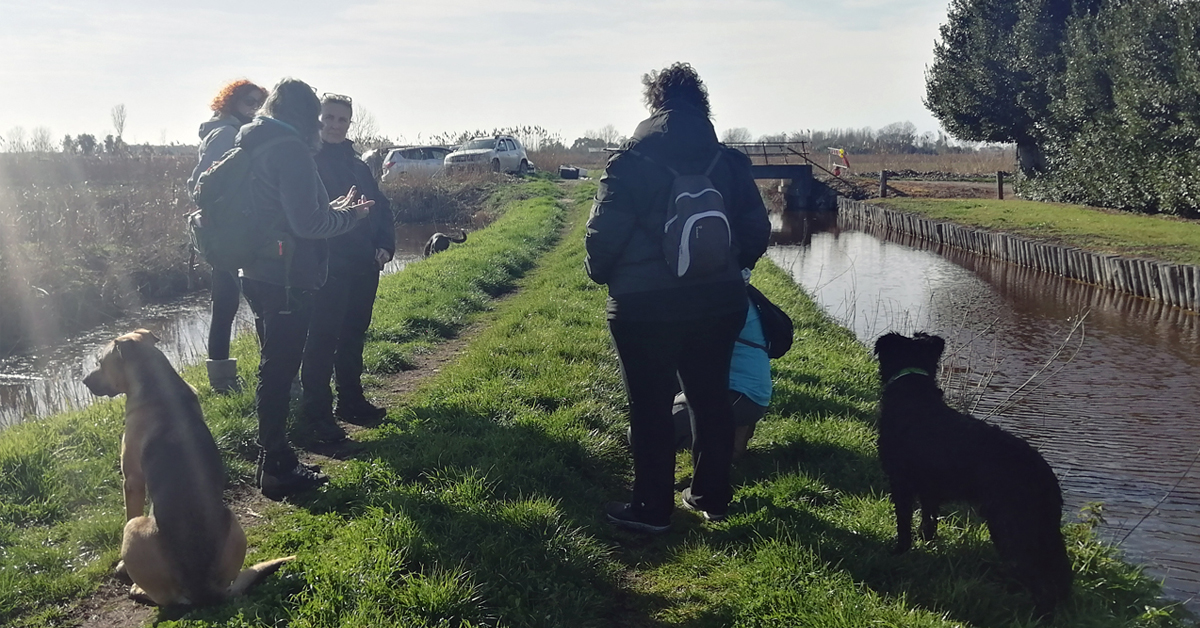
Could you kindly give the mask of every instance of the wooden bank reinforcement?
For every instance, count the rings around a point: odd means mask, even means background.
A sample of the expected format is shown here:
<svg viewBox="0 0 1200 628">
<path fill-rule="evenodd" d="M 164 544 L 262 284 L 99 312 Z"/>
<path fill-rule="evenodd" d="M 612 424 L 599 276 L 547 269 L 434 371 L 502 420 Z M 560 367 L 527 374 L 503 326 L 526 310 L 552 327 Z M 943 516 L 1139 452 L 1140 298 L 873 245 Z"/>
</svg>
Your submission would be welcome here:
<svg viewBox="0 0 1200 628">
<path fill-rule="evenodd" d="M 840 197 L 838 201 L 838 226 L 845 228 L 854 228 L 876 233 L 896 232 L 1029 268 L 1190 310 L 1200 312 L 1200 267 L 1093 252 L 1013 235 L 928 219 L 919 215 Z"/>
</svg>

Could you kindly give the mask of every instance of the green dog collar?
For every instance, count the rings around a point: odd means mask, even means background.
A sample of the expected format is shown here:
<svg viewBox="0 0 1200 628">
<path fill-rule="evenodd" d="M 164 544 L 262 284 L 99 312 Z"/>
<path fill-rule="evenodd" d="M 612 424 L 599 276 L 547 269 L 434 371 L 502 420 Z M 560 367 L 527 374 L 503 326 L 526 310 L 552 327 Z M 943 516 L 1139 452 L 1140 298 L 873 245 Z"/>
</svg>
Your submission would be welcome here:
<svg viewBox="0 0 1200 628">
<path fill-rule="evenodd" d="M 922 375 L 927 377 L 931 376 L 928 372 L 922 369 L 912 367 L 903 369 L 889 379 L 884 386 L 885 388 L 897 380 L 904 376 L 914 374 Z"/>
</svg>

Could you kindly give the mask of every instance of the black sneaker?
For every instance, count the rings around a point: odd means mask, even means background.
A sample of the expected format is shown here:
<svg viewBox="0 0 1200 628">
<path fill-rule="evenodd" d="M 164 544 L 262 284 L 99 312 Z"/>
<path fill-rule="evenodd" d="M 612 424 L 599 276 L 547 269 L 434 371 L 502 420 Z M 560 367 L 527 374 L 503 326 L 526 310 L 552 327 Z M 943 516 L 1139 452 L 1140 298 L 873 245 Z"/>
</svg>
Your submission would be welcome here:
<svg viewBox="0 0 1200 628">
<path fill-rule="evenodd" d="M 606 518 L 611 524 L 634 531 L 657 534 L 667 532 L 670 528 L 669 520 L 657 523 L 644 520 L 631 504 L 622 502 L 608 502 L 604 508 Z"/>
<path fill-rule="evenodd" d="M 339 401 L 335 414 L 340 420 L 357 425 L 373 425 L 387 416 L 387 408 L 376 406 L 363 398 L 355 401 L 345 402 Z"/>
<path fill-rule="evenodd" d="M 260 455 L 256 483 L 265 497 L 277 501 L 291 495 L 318 487 L 328 482 L 328 476 L 313 469 L 313 465 L 307 465 L 299 462 L 290 451 L 287 455 L 273 456 Z"/>
<path fill-rule="evenodd" d="M 349 439 L 346 432 L 337 424 L 332 415 L 326 414 L 319 417 L 309 417 L 301 416 L 300 423 L 304 440 L 314 445 L 332 445 L 341 443 Z"/>
<path fill-rule="evenodd" d="M 728 515 L 725 510 L 719 511 L 705 510 L 696 505 L 692 500 L 690 487 L 686 487 L 682 492 L 681 501 L 682 505 L 685 509 L 697 512 L 703 516 L 706 521 L 715 522 L 724 521 Z"/>
</svg>

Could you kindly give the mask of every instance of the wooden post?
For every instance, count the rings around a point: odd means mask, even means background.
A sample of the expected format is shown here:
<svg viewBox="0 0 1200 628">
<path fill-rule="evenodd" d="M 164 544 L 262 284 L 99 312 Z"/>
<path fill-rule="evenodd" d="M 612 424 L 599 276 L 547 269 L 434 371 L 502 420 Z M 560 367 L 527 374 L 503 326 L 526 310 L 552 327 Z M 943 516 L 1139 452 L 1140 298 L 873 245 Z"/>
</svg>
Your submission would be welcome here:
<svg viewBox="0 0 1200 628">
<path fill-rule="evenodd" d="M 883 198 L 887 196 L 887 171 L 882 168 L 880 172 L 879 183 L 879 197 Z"/>
<path fill-rule="evenodd" d="M 1004 171 L 996 171 L 997 193 L 997 200 L 1004 200 L 1004 191 L 1003 187 L 1004 183 Z"/>
</svg>

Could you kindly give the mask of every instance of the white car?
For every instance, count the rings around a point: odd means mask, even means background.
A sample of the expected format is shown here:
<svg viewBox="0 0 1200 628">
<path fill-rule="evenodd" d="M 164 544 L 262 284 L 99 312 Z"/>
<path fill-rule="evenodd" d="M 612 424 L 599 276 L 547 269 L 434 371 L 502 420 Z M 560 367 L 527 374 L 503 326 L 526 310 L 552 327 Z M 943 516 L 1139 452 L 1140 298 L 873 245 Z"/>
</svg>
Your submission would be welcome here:
<svg viewBox="0 0 1200 628">
<path fill-rule="evenodd" d="M 486 169 L 496 172 L 505 172 L 523 174 L 530 172 L 532 168 L 525 150 L 518 140 L 508 134 L 498 136 L 473 139 L 465 143 L 452 153 L 446 155 L 444 163 L 447 168 L 466 168 L 470 167 Z"/>
<path fill-rule="evenodd" d="M 442 169 L 446 157 L 452 150 L 448 148 L 439 146 L 408 146 L 395 148 L 389 151 L 384 160 L 382 179 L 386 181 L 392 180 L 407 173 L 420 174 L 428 176 L 436 173 Z"/>
</svg>

